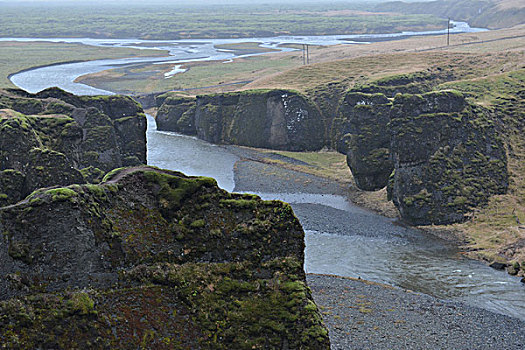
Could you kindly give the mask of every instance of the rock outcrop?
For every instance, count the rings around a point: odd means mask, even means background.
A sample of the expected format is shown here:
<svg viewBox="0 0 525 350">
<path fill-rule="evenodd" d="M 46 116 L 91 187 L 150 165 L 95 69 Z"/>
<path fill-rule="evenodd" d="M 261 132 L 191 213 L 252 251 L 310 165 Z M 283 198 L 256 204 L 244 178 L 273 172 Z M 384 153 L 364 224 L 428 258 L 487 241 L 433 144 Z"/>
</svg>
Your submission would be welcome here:
<svg viewBox="0 0 525 350">
<path fill-rule="evenodd" d="M 467 213 L 473 208 L 485 204 L 492 195 L 505 193 L 508 187 L 507 159 L 503 141 L 496 129 L 495 123 L 488 111 L 481 107 L 467 102 L 461 93 L 451 91 L 440 91 L 419 95 L 397 95 L 393 103 L 390 128 L 392 133 L 391 150 L 395 168 L 392 192 L 392 198 L 404 219 L 415 224 L 443 224 L 463 221 Z"/>
<path fill-rule="evenodd" d="M 382 94 L 350 93 L 346 94 L 338 112 L 339 118 L 334 119 L 334 129 L 335 137 L 338 141 L 337 146 L 338 151 L 347 155 L 347 162 L 351 170 L 357 185 L 360 189 L 371 191 L 384 188 L 393 170 L 393 165 L 390 155 L 390 132 L 388 126 L 390 119 L 391 101 Z"/>
<path fill-rule="evenodd" d="M 305 97 L 296 92 L 287 90 L 250 90 L 239 92 L 198 96 L 194 98 L 171 96 L 164 96 L 157 101 L 161 104 L 156 118 L 159 130 L 175 131 L 188 134 L 193 134 L 204 140 L 215 143 L 222 143 L 285 150 L 320 150 L 324 144 L 324 126 L 318 109 Z"/>
<path fill-rule="evenodd" d="M 100 185 L 75 185 L 38 191 L 18 204 L 0 209 L 0 299 L 0 342 L 9 348 L 129 348 L 245 349 L 265 348 L 296 349 L 329 349 L 328 335 L 306 285 L 303 267 L 304 251 L 304 233 L 290 206 L 279 201 L 263 201 L 253 195 L 231 194 L 218 188 L 213 179 L 193 177 L 149 167 L 117 169 L 107 175 Z"/>
<path fill-rule="evenodd" d="M 40 187 L 99 181 L 104 173 L 117 167 L 137 165 L 146 163 L 146 120 L 141 107 L 130 98 L 121 96 L 76 96 L 52 87 L 37 94 L 29 94 L 20 90 L 0 90 L 0 206 L 15 203 Z"/>
<path fill-rule="evenodd" d="M 494 119 L 486 109 L 468 102 L 462 94 L 452 91 L 440 91 L 421 94 L 398 94 L 391 100 L 381 93 L 370 94 L 351 91 L 346 94 L 334 124 L 332 134 L 337 141 L 338 151 L 347 154 L 348 163 L 358 187 L 364 190 L 376 190 L 389 185 L 389 194 L 400 212 L 402 218 L 411 223 L 420 225 L 435 224 L 445 224 L 463 221 L 473 208 L 486 204 L 491 195 L 505 193 L 508 187 L 507 159 L 503 142 L 498 133 Z M 396 78 L 398 82 L 404 81 Z"/>
</svg>

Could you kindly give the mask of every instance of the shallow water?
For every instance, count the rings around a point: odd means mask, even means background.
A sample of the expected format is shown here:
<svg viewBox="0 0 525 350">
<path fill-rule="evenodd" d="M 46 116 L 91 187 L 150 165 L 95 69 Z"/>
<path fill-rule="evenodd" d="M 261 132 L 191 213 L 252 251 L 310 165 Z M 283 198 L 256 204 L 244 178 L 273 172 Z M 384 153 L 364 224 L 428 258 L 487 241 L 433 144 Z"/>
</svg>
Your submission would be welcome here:
<svg viewBox="0 0 525 350">
<path fill-rule="evenodd" d="M 392 219 L 383 217 L 353 205 L 345 197 L 329 194 L 297 193 L 264 193 L 251 191 L 266 200 L 276 199 L 290 203 L 301 222 L 306 233 L 305 270 L 309 273 L 332 274 L 381 282 L 432 295 L 443 299 L 461 301 L 496 312 L 520 318 L 525 320 L 525 287 L 516 278 L 492 269 L 480 262 L 464 258 L 457 249 L 446 242 L 423 232 L 399 225 Z M 202 175 L 215 177 L 222 188 L 230 191 L 234 190 L 233 168 L 237 158 L 222 147 L 209 144 L 201 140 L 182 135 L 155 131 L 151 118 L 148 133 L 148 164 L 180 171 L 193 175 Z M 328 214 L 317 218 L 313 223 L 311 219 L 314 213 Z"/>
</svg>

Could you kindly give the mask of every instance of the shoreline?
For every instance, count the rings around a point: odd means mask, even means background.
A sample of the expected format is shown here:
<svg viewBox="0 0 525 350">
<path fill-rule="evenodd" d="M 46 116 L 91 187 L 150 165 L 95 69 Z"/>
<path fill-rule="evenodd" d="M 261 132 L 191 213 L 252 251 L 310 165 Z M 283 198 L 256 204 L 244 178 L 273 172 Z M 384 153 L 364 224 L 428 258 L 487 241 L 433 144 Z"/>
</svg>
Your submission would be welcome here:
<svg viewBox="0 0 525 350">
<path fill-rule="evenodd" d="M 307 274 L 306 278 L 313 297 L 321 312 L 323 320 L 329 331 L 332 350 L 364 349 L 423 349 L 427 348 L 446 349 L 500 349 L 517 350 L 525 347 L 525 334 L 520 331 L 525 325 L 525 321 L 461 303 L 437 299 L 428 295 L 369 281 L 329 275 Z"/>
<path fill-rule="evenodd" d="M 89 60 L 70 60 L 72 61 L 56 62 L 54 63 L 37 66 L 32 67 L 23 69 L 14 73 L 8 74 L 7 78 L 12 84 L 16 86 L 11 80 L 11 77 L 18 74 L 38 69 L 55 66 L 67 64 L 86 62 L 91 61 Z M 20 89 L 19 87 L 16 88 Z"/>
</svg>

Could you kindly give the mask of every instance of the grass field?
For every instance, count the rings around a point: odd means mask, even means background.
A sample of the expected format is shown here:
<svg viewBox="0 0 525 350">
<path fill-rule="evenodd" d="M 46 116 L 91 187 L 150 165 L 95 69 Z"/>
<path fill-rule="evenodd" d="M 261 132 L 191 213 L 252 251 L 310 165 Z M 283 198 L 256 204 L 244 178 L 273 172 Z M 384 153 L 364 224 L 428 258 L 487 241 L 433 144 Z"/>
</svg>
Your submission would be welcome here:
<svg viewBox="0 0 525 350">
<path fill-rule="evenodd" d="M 82 77 L 80 81 L 99 88 L 131 93 L 140 92 L 144 93 L 183 89 L 192 89 L 220 85 L 224 86 L 214 87 L 186 92 L 190 94 L 227 91 L 241 88 L 288 88 L 313 93 L 327 84 L 339 84 L 341 92 L 355 84 L 394 74 L 407 73 L 426 69 L 430 66 L 444 66 L 465 67 L 472 70 L 470 76 L 487 74 L 487 70 L 497 71 L 504 67 L 491 64 L 491 59 L 509 63 L 507 69 L 516 68 L 523 57 L 523 47 L 525 47 L 525 25 L 517 28 L 489 32 L 460 34 L 451 36 L 451 46 L 443 48 L 446 43 L 446 36 L 429 36 L 363 45 L 341 45 L 328 47 L 310 46 L 311 65 L 303 66 L 301 52 L 275 53 L 243 59 L 237 59 L 233 62 L 225 64 L 221 61 L 209 62 L 196 62 L 183 65 L 188 71 L 164 80 L 164 74 L 172 69 L 174 65 L 155 65 L 116 69 Z M 489 52 L 509 57 L 492 58 L 484 54 Z M 254 81 L 244 86 L 226 84 L 237 82 Z M 243 45 L 235 45 L 238 50 L 251 49 Z M 480 56 L 483 64 L 478 67 L 476 61 Z M 474 54 L 477 59 L 469 59 L 469 54 Z"/>
<path fill-rule="evenodd" d="M 247 3 L 242 5 L 203 5 L 197 2 L 154 4 L 149 5 L 133 3 L 125 7 L 99 3 L 95 5 L 72 3 L 58 3 L 45 6 L 36 2 L 16 3 L 0 2 L 0 36 L 7 37 L 81 37 L 114 38 L 167 39 L 257 37 L 294 34 L 314 35 L 329 34 L 372 33 L 398 32 L 405 30 L 428 30 L 446 27 L 446 20 L 429 15 L 405 15 L 364 12 L 355 10 L 373 7 L 364 1 L 360 3 L 337 2 L 281 4 L 277 5 Z"/>
<path fill-rule="evenodd" d="M 113 69 L 81 77 L 77 81 L 104 89 L 124 93 L 144 93 L 161 92 L 170 90 L 191 89 L 199 89 L 198 93 L 210 91 L 226 91 L 230 89 L 238 89 L 239 86 L 226 85 L 234 82 L 247 81 L 252 81 L 265 76 L 284 71 L 302 64 L 301 58 L 295 54 L 284 57 L 274 56 L 256 56 L 236 59 L 232 62 L 215 61 L 207 62 L 194 62 L 182 65 L 186 72 L 177 74 L 169 78 L 165 78 L 165 73 L 173 69 L 174 64 L 155 65 L 151 64 Z M 205 87 L 220 85 L 219 87 L 205 88 Z M 187 92 L 193 94 L 197 92 Z"/>
<path fill-rule="evenodd" d="M 164 56 L 168 53 L 162 51 L 148 50 L 140 50 L 124 48 L 107 48 L 95 47 L 78 44 L 52 43 L 38 42 L 0 42 L 0 88 L 16 87 L 9 81 L 8 76 L 19 71 L 37 66 L 48 65 L 63 62 L 100 59 L 109 58 L 118 58 L 142 56 Z"/>
</svg>

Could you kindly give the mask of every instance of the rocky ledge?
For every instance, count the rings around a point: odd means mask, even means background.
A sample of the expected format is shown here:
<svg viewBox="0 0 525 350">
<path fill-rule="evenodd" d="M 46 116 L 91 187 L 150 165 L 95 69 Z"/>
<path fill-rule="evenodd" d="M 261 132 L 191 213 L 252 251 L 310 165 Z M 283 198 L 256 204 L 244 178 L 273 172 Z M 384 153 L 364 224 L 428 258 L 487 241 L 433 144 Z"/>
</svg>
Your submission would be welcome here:
<svg viewBox="0 0 525 350">
<path fill-rule="evenodd" d="M 119 169 L 109 173 L 101 184 L 76 185 L 39 190 L 18 204 L 0 208 L 0 297 L 0 342 L 9 348 L 108 348 L 233 349 L 329 349 L 328 335 L 306 283 L 303 267 L 304 251 L 304 233 L 290 206 L 279 201 L 263 201 L 253 195 L 231 194 L 218 188 L 213 179 L 187 176 L 150 167 Z"/>
<path fill-rule="evenodd" d="M 29 94 L 21 90 L 0 90 L 0 206 L 15 203 L 24 198 L 36 189 L 54 185 L 65 185 L 99 181 L 106 172 L 117 167 L 138 165 L 146 163 L 146 119 L 141 106 L 130 98 L 121 96 L 76 96 L 56 88 L 51 88 L 35 94 Z"/>
</svg>

